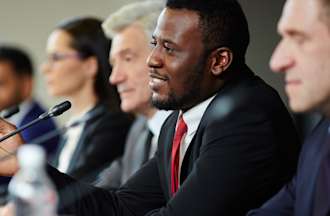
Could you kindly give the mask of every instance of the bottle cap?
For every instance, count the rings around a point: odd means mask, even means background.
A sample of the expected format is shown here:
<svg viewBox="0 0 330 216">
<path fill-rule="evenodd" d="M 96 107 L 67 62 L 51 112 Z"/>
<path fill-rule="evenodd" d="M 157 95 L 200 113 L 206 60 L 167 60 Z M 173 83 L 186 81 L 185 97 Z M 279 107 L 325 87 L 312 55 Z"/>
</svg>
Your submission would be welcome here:
<svg viewBox="0 0 330 216">
<path fill-rule="evenodd" d="M 45 153 L 43 149 L 39 145 L 33 144 L 25 144 L 18 149 L 18 160 L 20 167 L 24 168 L 25 167 L 31 167 L 31 168 L 35 167 L 39 167 L 44 165 L 45 161 Z"/>
</svg>

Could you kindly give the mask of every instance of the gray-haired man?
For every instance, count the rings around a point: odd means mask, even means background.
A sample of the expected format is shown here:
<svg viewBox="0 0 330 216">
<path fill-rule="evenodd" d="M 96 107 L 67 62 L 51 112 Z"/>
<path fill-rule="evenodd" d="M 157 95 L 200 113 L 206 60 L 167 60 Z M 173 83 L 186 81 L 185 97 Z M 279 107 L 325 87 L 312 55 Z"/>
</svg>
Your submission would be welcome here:
<svg viewBox="0 0 330 216">
<path fill-rule="evenodd" d="M 156 149 L 158 136 L 163 122 L 169 114 L 165 111 L 158 111 L 152 105 L 150 101 L 151 91 L 148 85 L 149 79 L 148 73 L 149 69 L 146 62 L 148 55 L 151 51 L 150 42 L 152 33 L 156 25 L 157 19 L 165 4 L 161 1 L 149 0 L 125 5 L 116 12 L 110 15 L 103 24 L 103 28 L 106 33 L 112 40 L 112 46 L 110 54 L 110 62 L 113 68 L 110 78 L 111 84 L 116 85 L 121 98 L 121 109 L 125 112 L 133 113 L 138 117 L 132 126 L 125 144 L 125 151 L 123 156 L 111 164 L 109 168 L 105 169 L 101 174 L 95 185 L 105 188 L 117 188 L 123 183 L 149 159 L 154 153 Z"/>
</svg>

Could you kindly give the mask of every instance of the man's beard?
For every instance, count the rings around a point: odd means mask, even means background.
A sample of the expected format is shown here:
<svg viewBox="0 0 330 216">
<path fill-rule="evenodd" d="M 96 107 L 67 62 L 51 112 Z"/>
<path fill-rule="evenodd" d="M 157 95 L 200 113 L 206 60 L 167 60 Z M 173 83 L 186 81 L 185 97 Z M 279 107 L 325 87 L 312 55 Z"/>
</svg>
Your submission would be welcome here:
<svg viewBox="0 0 330 216">
<path fill-rule="evenodd" d="M 158 109 L 165 110 L 173 110 L 186 109 L 188 105 L 189 106 L 193 106 L 196 104 L 190 104 L 194 101 L 196 101 L 196 98 L 200 98 L 201 96 L 201 82 L 205 71 L 204 71 L 207 59 L 206 55 L 201 57 L 203 57 L 196 66 L 194 71 L 192 71 L 191 75 L 186 79 L 184 84 L 182 85 L 186 87 L 186 92 L 182 95 L 176 95 L 174 91 L 171 88 L 168 97 L 164 100 L 159 100 L 155 99 L 152 97 L 151 99 L 152 105 Z"/>
</svg>

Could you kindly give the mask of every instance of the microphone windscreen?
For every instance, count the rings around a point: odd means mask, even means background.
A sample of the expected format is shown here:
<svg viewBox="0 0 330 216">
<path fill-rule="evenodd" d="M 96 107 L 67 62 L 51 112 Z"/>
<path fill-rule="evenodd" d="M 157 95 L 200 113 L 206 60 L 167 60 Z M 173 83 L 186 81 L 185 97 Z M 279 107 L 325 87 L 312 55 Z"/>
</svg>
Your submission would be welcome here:
<svg viewBox="0 0 330 216">
<path fill-rule="evenodd" d="M 69 101 L 65 101 L 55 106 L 50 110 L 49 114 L 53 116 L 57 116 L 62 114 L 64 112 L 71 108 L 71 103 Z"/>
<path fill-rule="evenodd" d="M 19 112 L 19 106 L 13 106 L 1 112 L 1 117 L 4 118 L 8 118 L 15 114 Z"/>
</svg>

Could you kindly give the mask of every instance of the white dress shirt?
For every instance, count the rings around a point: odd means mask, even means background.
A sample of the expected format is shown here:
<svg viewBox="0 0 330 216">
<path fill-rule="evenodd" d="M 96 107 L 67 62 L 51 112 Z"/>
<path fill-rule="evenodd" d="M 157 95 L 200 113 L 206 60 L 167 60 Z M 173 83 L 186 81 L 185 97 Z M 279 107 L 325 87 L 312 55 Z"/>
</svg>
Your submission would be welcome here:
<svg viewBox="0 0 330 216">
<path fill-rule="evenodd" d="M 149 153 L 149 158 L 153 157 L 154 153 L 156 152 L 158 143 L 158 139 L 160 132 L 162 126 L 167 117 L 173 112 L 171 111 L 167 111 L 159 110 L 149 119 L 147 120 L 147 124 L 150 131 L 152 132 L 153 136 L 152 140 L 151 141 L 151 145 Z"/>
<path fill-rule="evenodd" d="M 70 164 L 71 159 L 75 150 L 77 146 L 85 125 L 85 123 L 81 123 L 76 126 L 72 127 L 69 127 L 64 136 L 66 139 L 65 145 L 59 155 L 58 170 L 65 173 L 68 169 Z M 94 107 L 90 107 L 77 116 L 72 117 L 67 123 L 66 125 L 70 125 L 74 122 L 76 122 L 84 118 L 84 116 Z"/>
<path fill-rule="evenodd" d="M 214 99 L 215 95 L 197 105 L 193 107 L 189 110 L 184 113 L 183 114 L 183 119 L 187 126 L 187 132 L 184 136 L 181 141 L 180 147 L 179 164 L 179 183 L 180 181 L 180 176 L 182 163 L 186 152 L 197 130 L 203 115 L 205 111 L 213 99 Z M 176 129 L 178 125 L 178 120 L 177 122 Z M 179 116 L 183 113 L 181 112 L 180 112 Z"/>
</svg>

